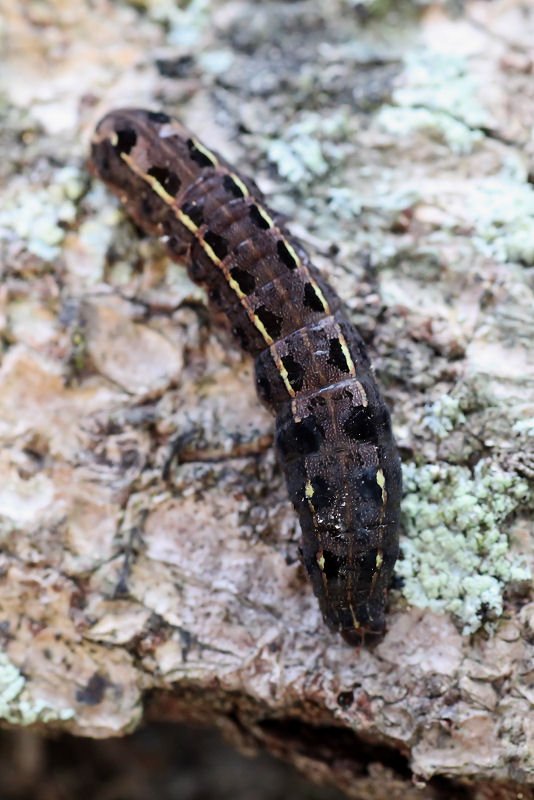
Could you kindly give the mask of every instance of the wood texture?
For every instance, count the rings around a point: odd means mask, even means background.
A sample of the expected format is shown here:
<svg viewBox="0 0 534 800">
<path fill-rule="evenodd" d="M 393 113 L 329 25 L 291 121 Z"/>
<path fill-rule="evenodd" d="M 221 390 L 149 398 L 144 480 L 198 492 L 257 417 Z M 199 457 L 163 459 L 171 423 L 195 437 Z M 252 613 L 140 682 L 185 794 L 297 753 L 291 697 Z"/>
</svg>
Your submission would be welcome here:
<svg viewBox="0 0 534 800">
<path fill-rule="evenodd" d="M 533 781 L 533 603 L 527 569 L 532 566 L 533 386 L 532 274 L 533 160 L 532 8 L 519 0 L 454 4 L 355 4 L 347 0 L 272 2 L 112 3 L 3 3 L 1 92 L 0 317 L 0 509 L 1 711 L 4 723 L 106 738 L 134 729 L 143 718 L 192 719 L 218 726 L 244 750 L 267 747 L 313 778 L 335 784 L 354 797 L 527 797 Z M 374 649 L 349 647 L 325 627 L 298 555 L 299 528 L 274 456 L 272 417 L 257 402 L 250 360 L 207 312 L 207 297 L 164 252 L 129 221 L 108 191 L 87 173 L 86 154 L 95 126 L 107 111 L 122 106 L 167 108 L 208 145 L 244 168 L 308 250 L 322 276 L 335 288 L 368 347 L 393 423 L 403 462 L 402 558 L 398 559 L 386 635 Z"/>
</svg>

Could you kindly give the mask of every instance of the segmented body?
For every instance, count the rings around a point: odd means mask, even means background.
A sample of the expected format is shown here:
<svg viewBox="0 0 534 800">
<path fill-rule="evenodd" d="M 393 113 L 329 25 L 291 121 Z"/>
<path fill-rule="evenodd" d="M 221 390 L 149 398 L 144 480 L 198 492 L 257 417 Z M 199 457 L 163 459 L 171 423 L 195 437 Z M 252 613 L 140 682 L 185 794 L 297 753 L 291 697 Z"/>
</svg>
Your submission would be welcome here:
<svg viewBox="0 0 534 800">
<path fill-rule="evenodd" d="M 99 123 L 92 144 L 92 169 L 122 200 L 130 214 L 145 231 L 164 238 L 171 257 L 188 261 L 190 276 L 207 288 L 210 301 L 225 312 L 243 348 L 254 356 L 258 395 L 276 416 L 276 444 L 292 501 L 298 513 L 302 530 L 302 558 L 327 623 L 352 644 L 383 632 L 386 594 L 398 552 L 398 530 L 401 483 L 400 462 L 390 426 L 389 413 L 377 387 L 363 341 L 342 310 L 339 298 L 312 266 L 306 253 L 277 222 L 256 186 L 203 145 L 167 114 L 131 109 L 113 111 Z"/>
</svg>

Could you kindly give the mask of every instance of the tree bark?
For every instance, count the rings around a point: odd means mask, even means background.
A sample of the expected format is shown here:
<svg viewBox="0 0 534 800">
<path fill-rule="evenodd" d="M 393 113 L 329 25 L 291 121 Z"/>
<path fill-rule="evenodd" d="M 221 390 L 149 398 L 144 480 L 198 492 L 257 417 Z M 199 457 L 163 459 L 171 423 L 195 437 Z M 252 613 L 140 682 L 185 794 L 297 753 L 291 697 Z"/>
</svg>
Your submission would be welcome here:
<svg viewBox="0 0 534 800">
<path fill-rule="evenodd" d="M 273 2 L 192 0 L 183 8 L 150 0 L 129 5 L 111 2 L 14 4 L 4 0 L 0 238 L 1 267 L 0 462 L 1 608 L 0 713 L 4 722 L 103 738 L 132 731 L 143 719 L 192 720 L 219 727 L 243 750 L 267 748 L 318 781 L 330 782 L 355 798 L 439 798 L 463 791 L 471 797 L 526 797 L 534 781 L 534 604 L 531 593 L 534 405 L 533 353 L 534 175 L 533 6 L 523 1 L 389 4 L 340 0 Z M 93 125 L 107 109 L 126 105 L 166 109 L 261 185 L 339 293 L 367 341 L 391 411 L 406 473 L 403 548 L 385 639 L 374 648 L 351 649 L 325 627 L 298 558 L 299 529 L 272 451 L 272 420 L 255 399 L 251 361 L 239 353 L 225 327 L 208 315 L 204 295 L 153 241 L 143 238 L 84 166 Z"/>
</svg>

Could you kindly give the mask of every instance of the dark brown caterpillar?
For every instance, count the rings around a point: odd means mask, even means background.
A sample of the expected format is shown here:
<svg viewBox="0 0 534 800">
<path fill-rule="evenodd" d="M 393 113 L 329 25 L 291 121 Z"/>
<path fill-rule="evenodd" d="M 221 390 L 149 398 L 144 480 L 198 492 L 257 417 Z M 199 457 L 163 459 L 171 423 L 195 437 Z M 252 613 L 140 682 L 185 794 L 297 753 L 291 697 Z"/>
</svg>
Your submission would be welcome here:
<svg viewBox="0 0 534 800">
<path fill-rule="evenodd" d="M 306 253 L 277 222 L 254 183 L 241 176 L 166 114 L 134 109 L 112 111 L 99 123 L 92 144 L 92 169 L 118 195 L 132 217 L 145 231 L 164 238 L 171 257 L 188 259 L 190 276 L 207 288 L 211 302 L 226 313 L 243 348 L 254 355 L 258 395 L 276 416 L 276 443 L 292 501 L 300 517 L 302 532 L 302 557 L 327 624 L 352 644 L 383 632 L 386 594 L 398 552 L 398 533 L 401 480 L 400 461 L 391 430 L 389 412 L 377 388 L 362 338 L 345 316 L 338 297 L 310 263 Z"/>
</svg>

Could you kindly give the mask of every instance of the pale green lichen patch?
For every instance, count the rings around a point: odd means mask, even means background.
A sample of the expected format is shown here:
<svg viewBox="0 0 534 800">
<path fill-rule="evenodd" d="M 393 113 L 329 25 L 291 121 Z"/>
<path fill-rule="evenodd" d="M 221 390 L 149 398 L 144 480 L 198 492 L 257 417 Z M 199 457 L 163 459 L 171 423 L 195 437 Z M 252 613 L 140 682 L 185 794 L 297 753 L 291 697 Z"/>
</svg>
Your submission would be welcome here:
<svg viewBox="0 0 534 800">
<path fill-rule="evenodd" d="M 67 264 L 69 275 L 82 285 L 89 286 L 97 284 L 104 279 L 108 252 L 117 235 L 116 229 L 118 224 L 124 217 L 123 213 L 114 200 L 110 199 L 109 194 L 102 184 L 95 184 L 87 195 L 86 202 L 90 212 L 86 219 L 80 224 L 76 241 L 72 249 L 66 248 L 64 253 Z M 124 266 L 129 278 L 133 267 L 129 263 Z"/>
<path fill-rule="evenodd" d="M 490 125 L 488 115 L 477 99 L 477 82 L 470 73 L 468 61 L 459 56 L 447 55 L 429 50 L 422 50 L 406 58 L 403 72 L 394 91 L 391 105 L 385 105 L 377 115 L 377 120 L 382 127 L 393 135 L 405 137 L 415 130 L 423 130 L 444 141 L 455 154 L 470 153 L 475 144 L 483 138 L 482 128 Z"/>
<path fill-rule="evenodd" d="M 0 653 L 0 718 L 12 724 L 29 725 L 39 722 L 47 722 L 70 719 L 74 717 L 74 710 L 54 708 L 45 701 L 31 698 L 26 690 L 26 681 L 22 674 L 4 653 Z"/>
<path fill-rule="evenodd" d="M 23 690 L 25 683 L 25 679 L 17 668 L 10 661 L 5 654 L 0 653 L 0 717 L 6 719 L 13 703 Z"/>
<path fill-rule="evenodd" d="M 483 625 L 485 619 L 498 617 L 502 613 L 504 589 L 509 582 L 531 580 L 532 574 L 524 559 L 511 551 L 506 532 L 506 518 L 528 500 L 529 491 L 527 483 L 516 475 L 484 462 L 480 462 L 472 472 L 465 467 L 442 464 L 406 465 L 403 472 L 405 495 L 403 502 L 404 537 L 402 547 L 403 558 L 398 562 L 397 573 L 405 579 L 403 593 L 411 604 L 436 611 L 452 613 L 462 622 L 464 634 L 473 632 Z"/>
<path fill-rule="evenodd" d="M 77 168 L 69 166 L 56 171 L 52 184 L 31 192 L 25 182 L 7 188 L 0 216 L 0 240 L 12 243 L 18 240 L 26 250 L 45 261 L 50 261 L 59 255 L 66 233 L 66 226 L 74 221 L 76 214 L 76 201 L 84 190 L 84 177 Z"/>
<path fill-rule="evenodd" d="M 198 57 L 198 63 L 202 70 L 214 76 L 222 75 L 230 69 L 234 60 L 234 56 L 231 50 L 227 49 L 221 49 L 201 52 Z"/>
<path fill-rule="evenodd" d="M 534 264 L 534 191 L 527 181 L 526 175 L 521 182 L 514 175 L 502 174 L 482 180 L 463 196 L 463 224 L 470 221 L 475 231 L 474 242 L 483 253 L 504 262 L 509 261 L 519 261 L 528 265 Z"/>
<path fill-rule="evenodd" d="M 428 138 L 441 140 L 456 155 L 469 154 L 486 136 L 485 129 L 492 127 L 492 119 L 478 99 L 477 81 L 470 70 L 469 60 L 461 57 L 425 50 L 407 58 L 392 97 L 393 102 L 382 107 L 376 117 L 376 123 L 399 143 L 412 146 L 410 139 L 413 132 L 424 132 Z M 481 252 L 500 261 L 517 261 L 530 265 L 534 263 L 534 192 L 521 161 L 509 155 L 502 155 L 501 170 L 480 178 L 475 184 L 459 177 L 455 186 L 451 185 L 449 174 L 435 176 L 435 197 L 431 188 L 427 189 L 425 200 L 443 209 L 445 227 L 464 232 L 468 229 L 473 231 L 472 241 Z"/>
<path fill-rule="evenodd" d="M 459 398 L 449 395 L 444 395 L 426 406 L 423 418 L 423 422 L 426 428 L 430 430 L 434 436 L 440 439 L 444 439 L 459 425 L 463 424 L 466 418 L 461 408 L 461 402 Z"/>
<path fill-rule="evenodd" d="M 445 142 L 453 153 L 460 155 L 470 153 L 474 145 L 483 138 L 483 134 L 478 130 L 472 130 L 461 121 L 444 112 L 422 108 L 410 108 L 386 106 L 380 111 L 378 118 L 380 125 L 391 134 L 405 138 L 414 130 L 423 130 L 431 137 Z"/>
<path fill-rule="evenodd" d="M 315 178 L 325 176 L 333 164 L 340 163 L 348 147 L 342 141 L 347 135 L 348 116 L 344 110 L 327 115 L 311 112 L 304 114 L 285 130 L 283 139 L 279 138 L 266 140 L 264 144 L 268 159 L 275 164 L 280 175 L 293 184 L 300 186 L 304 183 L 312 183 Z"/>
<path fill-rule="evenodd" d="M 191 47 L 197 45 L 210 19 L 212 8 L 212 0 L 190 0 L 184 3 L 178 3 L 174 0 L 135 0 L 133 5 L 144 10 L 148 17 L 164 25 L 168 31 L 166 39 L 169 45 Z"/>
<path fill-rule="evenodd" d="M 397 89 L 394 93 L 394 102 L 403 107 L 423 107 L 439 110 L 461 120 L 471 128 L 484 127 L 490 123 L 489 115 L 479 101 L 479 86 L 471 72 L 468 60 L 462 56 L 422 48 L 408 54 L 405 60 L 405 71 Z"/>
<path fill-rule="evenodd" d="M 530 438 L 534 438 L 534 416 L 523 420 L 517 421 L 513 426 L 512 430 L 516 433 L 523 436 Z"/>
<path fill-rule="evenodd" d="M 534 191 L 528 182 L 526 174 L 520 175 L 504 167 L 498 175 L 481 178 L 475 183 L 459 179 L 453 187 L 448 177 L 437 176 L 432 188 L 428 188 L 422 202 L 439 209 L 442 221 L 442 229 L 465 236 L 467 230 L 471 242 L 483 255 L 501 262 L 519 262 L 529 266 L 534 264 Z"/>
<path fill-rule="evenodd" d="M 357 217 L 361 214 L 363 206 L 361 197 L 355 192 L 347 187 L 330 187 L 327 192 L 329 208 L 336 218 L 347 220 L 351 220 Z"/>
</svg>

